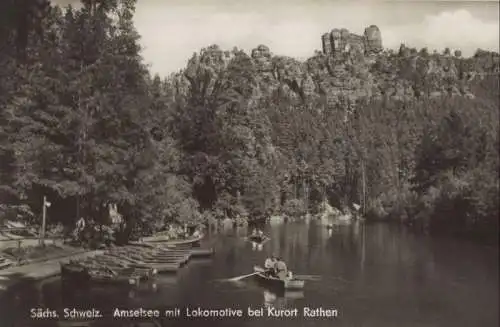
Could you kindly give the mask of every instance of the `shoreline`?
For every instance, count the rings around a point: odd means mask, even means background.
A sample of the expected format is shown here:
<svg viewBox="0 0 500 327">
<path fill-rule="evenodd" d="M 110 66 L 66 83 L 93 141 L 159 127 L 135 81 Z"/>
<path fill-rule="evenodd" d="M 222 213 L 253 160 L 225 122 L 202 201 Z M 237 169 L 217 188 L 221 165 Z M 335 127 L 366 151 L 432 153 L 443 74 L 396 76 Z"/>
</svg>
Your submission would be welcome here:
<svg viewBox="0 0 500 327">
<path fill-rule="evenodd" d="M 79 260 L 104 254 L 107 250 L 90 250 L 76 247 L 74 252 L 68 255 L 43 261 L 35 262 L 19 266 L 11 267 L 0 270 L 0 297 L 2 297 L 12 289 L 25 283 L 42 281 L 42 280 L 61 275 L 60 264 L 69 262 L 71 260 Z M 203 238 L 203 236 L 185 240 L 177 240 L 158 242 L 130 242 L 130 245 L 143 246 L 149 246 L 165 245 L 163 246 L 190 244 L 200 242 Z M 196 257 L 196 254 L 191 253 L 185 258 L 187 262 L 191 256 Z"/>
<path fill-rule="evenodd" d="M 60 275 L 60 264 L 72 260 L 82 259 L 95 256 L 103 253 L 103 250 L 94 250 L 90 251 L 81 249 L 81 250 L 67 256 L 50 260 L 43 262 L 38 262 L 15 267 L 12 267 L 0 270 L 0 297 L 2 297 L 11 290 L 16 287 L 27 282 L 34 282 L 43 280 L 52 277 Z"/>
</svg>

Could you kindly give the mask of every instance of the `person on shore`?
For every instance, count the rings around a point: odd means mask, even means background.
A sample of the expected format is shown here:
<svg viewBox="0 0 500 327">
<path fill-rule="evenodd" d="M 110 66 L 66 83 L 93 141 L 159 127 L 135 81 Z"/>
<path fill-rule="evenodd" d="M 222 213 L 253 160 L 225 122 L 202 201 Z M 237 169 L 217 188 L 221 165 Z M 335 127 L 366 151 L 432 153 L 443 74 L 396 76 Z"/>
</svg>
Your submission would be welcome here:
<svg viewBox="0 0 500 327">
<path fill-rule="evenodd" d="M 81 218 L 76 222 L 76 227 L 73 232 L 73 237 L 78 240 L 81 241 L 83 240 L 83 233 L 85 229 L 86 225 L 85 220 L 83 217 L 79 217 Z"/>
<path fill-rule="evenodd" d="M 182 229 L 178 226 L 176 226 L 175 229 L 175 239 L 177 239 L 181 238 L 182 234 Z"/>
<path fill-rule="evenodd" d="M 276 258 L 273 254 L 272 256 L 266 259 L 264 265 L 264 267 L 266 271 L 266 275 L 271 276 L 275 274 L 275 270 Z"/>
<path fill-rule="evenodd" d="M 283 258 L 278 258 L 276 263 L 275 266 L 276 273 L 277 277 L 281 279 L 281 280 L 285 280 L 288 274 L 287 267 L 285 263 L 282 259 Z"/>
<path fill-rule="evenodd" d="M 79 217 L 81 218 L 77 221 L 76 226 L 77 230 L 81 231 L 82 230 L 85 228 L 85 219 L 83 217 Z"/>
</svg>

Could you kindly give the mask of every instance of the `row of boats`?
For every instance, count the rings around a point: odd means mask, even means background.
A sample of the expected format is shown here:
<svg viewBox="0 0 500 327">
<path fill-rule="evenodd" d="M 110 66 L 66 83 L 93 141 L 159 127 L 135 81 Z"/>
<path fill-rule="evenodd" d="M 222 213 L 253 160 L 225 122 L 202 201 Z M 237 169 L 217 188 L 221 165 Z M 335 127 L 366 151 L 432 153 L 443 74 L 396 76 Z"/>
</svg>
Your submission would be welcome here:
<svg viewBox="0 0 500 327">
<path fill-rule="evenodd" d="M 214 253 L 213 249 L 196 247 L 202 236 L 179 242 L 164 244 L 159 243 L 155 244 L 147 243 L 132 243 L 126 246 L 111 248 L 100 254 L 93 257 L 67 263 L 61 263 L 61 275 L 63 283 L 69 283 L 83 287 L 88 287 L 91 283 L 121 284 L 136 285 L 145 280 L 151 279 L 154 275 L 164 272 L 175 272 L 185 264 L 192 258 L 210 257 Z"/>
<path fill-rule="evenodd" d="M 131 243 L 126 246 L 111 248 L 96 256 L 82 260 L 65 263 L 61 263 L 61 276 L 63 283 L 82 288 L 88 288 L 93 284 L 111 284 L 138 285 L 142 282 L 153 278 L 156 274 L 164 272 L 174 273 L 193 258 L 200 258 L 209 257 L 214 254 L 214 250 L 210 248 L 202 248 L 198 246 L 202 235 L 190 239 L 167 242 L 151 242 Z M 290 274 L 283 278 L 270 274 L 263 267 L 255 266 L 252 274 L 260 282 L 269 287 L 281 290 L 303 290 L 306 281 Z M 262 244 L 271 239 L 258 231 L 246 238 L 250 241 Z"/>
</svg>

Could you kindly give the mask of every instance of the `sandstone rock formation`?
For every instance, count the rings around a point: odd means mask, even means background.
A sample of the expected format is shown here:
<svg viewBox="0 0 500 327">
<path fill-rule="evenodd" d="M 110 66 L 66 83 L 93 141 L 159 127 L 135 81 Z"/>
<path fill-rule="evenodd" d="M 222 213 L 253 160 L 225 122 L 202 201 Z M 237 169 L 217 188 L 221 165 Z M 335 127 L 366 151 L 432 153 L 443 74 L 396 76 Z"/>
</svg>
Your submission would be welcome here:
<svg viewBox="0 0 500 327">
<path fill-rule="evenodd" d="M 274 93 L 283 95 L 293 103 L 321 103 L 344 106 L 347 102 L 350 108 L 357 108 L 356 102 L 366 98 L 373 99 L 393 98 L 403 100 L 421 96 L 437 97 L 450 94 L 455 95 L 470 96 L 471 71 L 479 71 L 465 60 L 449 55 L 419 53 L 415 48 L 410 48 L 402 44 L 399 51 L 383 51 L 381 34 L 379 28 L 373 25 L 366 28 L 363 35 L 352 34 L 346 29 L 335 29 L 321 36 L 323 48 L 323 52 L 318 52 L 304 62 L 290 57 L 273 55 L 267 46 L 261 45 L 252 50 L 250 56 L 244 54 L 248 60 L 237 62 L 242 50 L 223 51 L 215 46 L 208 47 L 192 57 L 182 75 L 172 81 L 178 94 L 186 94 L 190 90 L 209 96 L 220 89 L 216 86 L 228 79 L 227 67 L 235 65 L 236 69 L 245 69 L 251 73 L 255 85 L 253 97 L 257 106 L 259 99 L 268 97 L 275 99 Z M 486 71 L 491 71 L 490 65 L 498 65 L 500 59 L 485 55 L 484 63 Z"/>
<path fill-rule="evenodd" d="M 406 57 L 410 55 L 411 53 L 410 49 L 404 44 L 401 44 L 398 53 L 400 57 Z"/>
<path fill-rule="evenodd" d="M 269 49 L 270 48 L 264 45 L 259 45 L 258 47 L 252 50 L 252 55 L 251 53 L 252 58 L 256 59 L 257 60 L 264 60 L 269 59 L 271 58 L 271 54 Z"/>
<path fill-rule="evenodd" d="M 307 97 L 311 97 L 315 92 L 316 86 L 313 79 L 310 74 L 305 74 L 304 78 L 300 86 L 302 91 L 303 96 L 309 98 Z"/>
<path fill-rule="evenodd" d="M 340 31 L 339 47 L 340 48 L 336 49 L 338 52 L 346 52 L 347 48 L 347 47 L 349 44 L 349 38 L 350 34 L 348 30 L 344 28 L 343 27 Z"/>
<path fill-rule="evenodd" d="M 258 47 L 252 50 L 251 56 L 254 60 L 259 71 L 268 73 L 273 71 L 273 65 L 271 60 L 272 56 L 272 55 L 268 47 L 264 45 L 259 45 Z"/>
<path fill-rule="evenodd" d="M 374 53 L 378 53 L 382 51 L 383 51 L 383 49 L 381 33 L 378 27 L 374 25 L 370 25 L 372 26 L 367 27 L 364 32 L 364 39 L 365 53 L 371 54 Z"/>
<path fill-rule="evenodd" d="M 336 29 L 333 29 L 330 34 L 331 42 L 331 53 L 334 54 L 339 52 L 340 50 L 340 41 L 341 37 L 340 30 Z"/>
<path fill-rule="evenodd" d="M 323 53 L 327 55 L 331 55 L 332 54 L 332 50 L 331 33 L 326 33 L 322 35 L 322 43 Z"/>
<path fill-rule="evenodd" d="M 363 36 L 351 33 L 346 28 L 338 29 L 333 29 L 330 33 L 322 34 L 322 41 L 323 53 L 327 55 L 337 55 L 348 52 L 357 52 L 369 54 L 379 53 L 383 50 L 382 43 L 381 33 L 378 27 L 374 25 L 372 25 L 366 28 Z"/>
</svg>

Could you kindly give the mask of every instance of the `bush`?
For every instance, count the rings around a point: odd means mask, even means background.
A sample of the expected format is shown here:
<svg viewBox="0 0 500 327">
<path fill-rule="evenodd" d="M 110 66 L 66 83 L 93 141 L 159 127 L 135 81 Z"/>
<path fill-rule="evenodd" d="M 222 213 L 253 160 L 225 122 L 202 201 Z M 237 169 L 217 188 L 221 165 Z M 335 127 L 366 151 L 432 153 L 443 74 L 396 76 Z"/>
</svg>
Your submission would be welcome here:
<svg viewBox="0 0 500 327">
<path fill-rule="evenodd" d="M 307 210 L 306 206 L 303 200 L 301 199 L 292 199 L 286 201 L 283 206 L 283 210 L 286 215 L 292 217 L 300 217 L 306 214 Z"/>
</svg>

